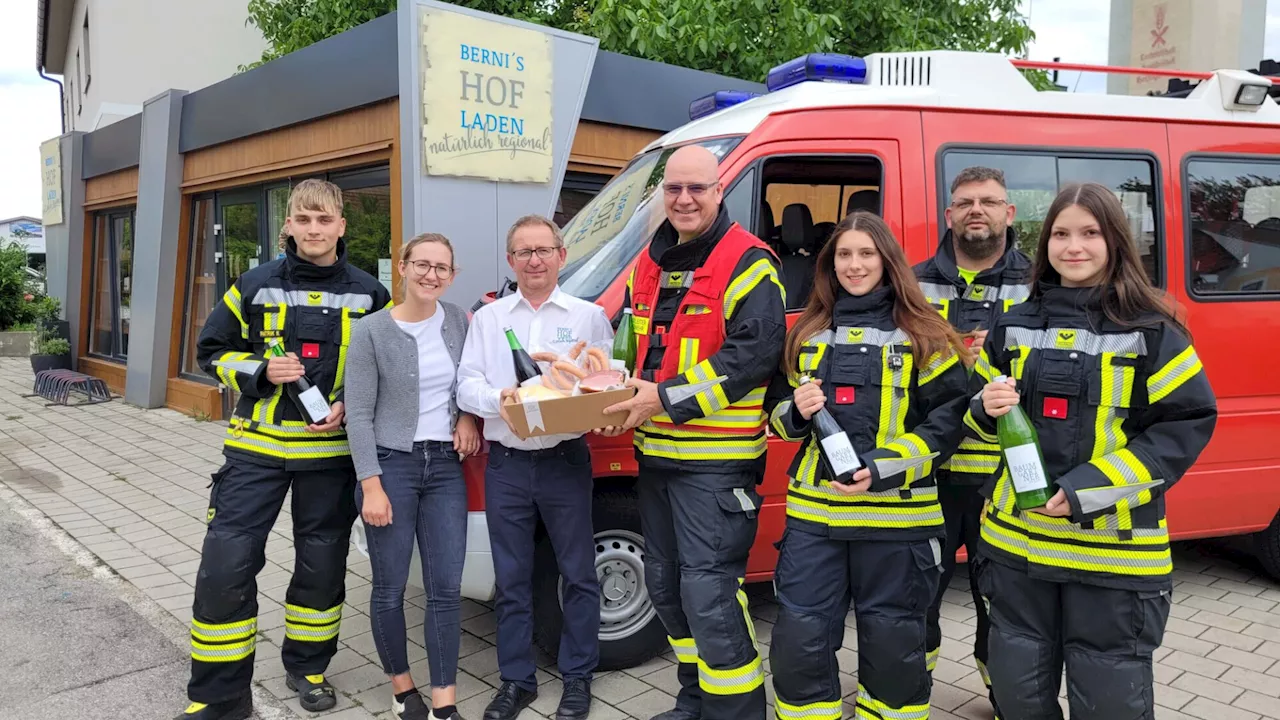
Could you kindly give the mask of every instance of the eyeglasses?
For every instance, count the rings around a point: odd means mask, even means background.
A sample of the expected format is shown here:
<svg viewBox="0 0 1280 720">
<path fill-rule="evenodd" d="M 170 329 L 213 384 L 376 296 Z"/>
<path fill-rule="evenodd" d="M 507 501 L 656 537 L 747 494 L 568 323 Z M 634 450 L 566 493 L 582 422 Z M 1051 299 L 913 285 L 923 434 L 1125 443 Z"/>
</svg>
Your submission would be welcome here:
<svg viewBox="0 0 1280 720">
<path fill-rule="evenodd" d="M 691 197 L 700 197 L 705 194 L 708 190 L 718 185 L 718 181 L 713 183 L 699 183 L 687 184 L 669 183 L 662 185 L 666 195 L 673 198 L 679 197 L 686 189 Z"/>
<path fill-rule="evenodd" d="M 541 247 L 530 249 L 522 249 L 509 253 L 518 260 L 522 262 L 528 262 L 533 254 L 537 254 L 538 258 L 545 260 L 549 259 L 559 250 L 564 246 L 560 245 L 549 247 Z"/>
<path fill-rule="evenodd" d="M 990 197 L 987 197 L 976 200 L 976 201 L 981 204 L 982 209 L 991 210 L 997 209 L 1007 204 L 1007 200 Z M 974 206 L 975 199 L 971 198 L 960 198 L 955 200 L 951 203 L 951 207 L 956 210 L 968 210 Z"/>
<path fill-rule="evenodd" d="M 450 278 L 454 271 L 453 267 L 441 264 L 433 264 L 427 261 L 415 261 L 408 263 L 419 277 L 427 275 L 429 271 L 434 270 L 437 278 L 444 280 Z"/>
</svg>

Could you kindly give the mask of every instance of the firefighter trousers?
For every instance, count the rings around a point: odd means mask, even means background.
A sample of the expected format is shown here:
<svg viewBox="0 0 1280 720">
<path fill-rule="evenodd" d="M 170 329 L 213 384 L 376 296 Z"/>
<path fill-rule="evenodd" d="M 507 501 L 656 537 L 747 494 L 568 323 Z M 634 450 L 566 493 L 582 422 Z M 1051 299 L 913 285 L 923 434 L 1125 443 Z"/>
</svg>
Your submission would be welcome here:
<svg viewBox="0 0 1280 720">
<path fill-rule="evenodd" d="M 748 555 L 756 534 L 760 499 L 755 490 L 757 473 L 719 474 L 648 469 L 641 463 L 638 488 L 642 530 L 646 545 L 645 578 L 649 595 L 667 632 L 678 663 L 677 673 L 681 686 L 676 703 L 677 709 L 703 720 L 759 720 L 765 717 L 764 673 L 743 587 Z"/>
<path fill-rule="evenodd" d="M 775 707 L 778 720 L 840 720 L 842 713 L 841 689 L 836 651 L 842 646 L 851 601 L 855 609 L 858 657 L 858 691 L 854 718 L 861 720 L 928 720 L 931 678 L 926 666 L 926 615 L 940 579 L 941 543 L 937 538 L 911 541 L 837 540 L 789 526 L 779 544 L 780 551 L 774 581 L 779 610 L 773 633 L 770 657 L 775 693 Z"/>
<path fill-rule="evenodd" d="M 212 704 L 233 699 L 250 689 L 255 659 L 258 606 L 257 574 L 264 568 L 267 537 L 292 485 L 291 510 L 295 552 L 293 576 L 285 594 L 285 636 L 281 653 L 285 670 L 296 675 L 322 674 L 335 654 L 344 599 L 346 563 L 351 529 L 357 515 L 354 498 L 355 474 L 349 463 L 335 459 L 335 468 L 295 472 L 259 465 L 239 459 L 230 459 L 214 474 L 208 512 L 208 525 L 195 587 L 191 633 L 191 676 L 187 691 L 190 701 Z"/>
<path fill-rule="evenodd" d="M 985 602 L 979 590 L 978 575 L 983 565 L 978 556 L 981 520 L 985 501 L 979 485 L 955 484 L 941 484 L 939 488 L 939 501 L 943 510 L 946 532 L 946 541 L 943 551 L 943 570 L 937 594 L 929 608 L 927 634 L 927 651 L 928 669 L 932 673 L 936 665 L 942 639 L 940 612 L 943 596 L 953 577 L 957 566 L 956 553 L 962 545 L 966 550 L 968 561 L 967 573 L 971 596 L 973 600 L 977 631 L 973 643 L 973 659 L 986 686 L 997 720 L 1002 717 L 996 704 L 987 667 L 989 620 Z"/>
<path fill-rule="evenodd" d="M 1064 661 L 1067 675 L 1067 695 L 1071 720 L 1154 720 L 1152 653 L 1161 643 L 1171 604 L 1170 590 L 1139 591 L 1107 588 L 1079 583 L 1057 583 L 1034 578 L 1024 572 L 988 559 L 981 575 L 983 593 L 989 598 L 991 622 L 989 670 L 994 691 L 1007 720 L 1061 720 L 1063 716 L 1058 700 Z"/>
</svg>

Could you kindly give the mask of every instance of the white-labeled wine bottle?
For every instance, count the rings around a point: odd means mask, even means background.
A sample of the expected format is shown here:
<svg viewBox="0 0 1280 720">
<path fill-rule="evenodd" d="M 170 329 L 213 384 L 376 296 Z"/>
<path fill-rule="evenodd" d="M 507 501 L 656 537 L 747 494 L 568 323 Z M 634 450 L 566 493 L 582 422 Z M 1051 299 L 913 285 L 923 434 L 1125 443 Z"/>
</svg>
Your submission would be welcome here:
<svg viewBox="0 0 1280 720">
<path fill-rule="evenodd" d="M 318 424 L 324 422 L 331 412 L 330 404 L 318 387 L 315 386 L 304 376 L 290 383 L 296 391 L 296 395 L 291 394 L 304 419 L 308 419 L 312 423 Z M 283 341 L 279 338 L 272 338 L 268 343 L 269 353 L 274 356 L 281 357 L 287 356 Z"/>
<path fill-rule="evenodd" d="M 848 436 L 825 406 L 819 408 L 810 419 L 813 433 L 819 442 L 820 456 L 833 482 L 849 484 L 854 473 L 863 466 Z M 811 383 L 811 378 L 807 375 L 800 378 L 801 385 Z"/>
<path fill-rule="evenodd" d="M 1045 506 L 1052 494 L 1037 433 L 1029 417 L 1020 405 L 1015 405 L 1005 414 L 997 418 L 997 433 L 1000 445 L 1005 457 L 1009 473 L 1015 492 L 1015 504 L 1020 511 Z M 1008 379 L 1003 375 L 996 378 L 995 382 L 1004 382 Z"/>
</svg>

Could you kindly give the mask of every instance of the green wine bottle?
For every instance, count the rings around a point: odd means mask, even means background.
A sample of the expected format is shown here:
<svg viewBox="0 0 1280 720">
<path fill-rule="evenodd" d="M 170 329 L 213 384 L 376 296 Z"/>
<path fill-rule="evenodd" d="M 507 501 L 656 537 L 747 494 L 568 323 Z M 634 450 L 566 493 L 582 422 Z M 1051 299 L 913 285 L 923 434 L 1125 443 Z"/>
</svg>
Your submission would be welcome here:
<svg viewBox="0 0 1280 720">
<path fill-rule="evenodd" d="M 541 371 L 528 353 L 522 346 L 511 327 L 505 327 L 504 331 L 511 350 L 518 384 L 523 387 L 530 383 L 534 378 L 541 378 Z"/>
<path fill-rule="evenodd" d="M 1009 412 L 997 418 L 997 435 L 1015 491 L 1015 503 L 1018 509 L 1023 511 L 1044 506 L 1053 497 L 1036 431 L 1029 417 L 1020 405 L 1014 405 Z M 1008 377 L 1001 375 L 994 380 L 1004 383 Z"/>
<path fill-rule="evenodd" d="M 612 359 L 621 362 L 627 371 L 634 372 L 637 352 L 637 341 L 634 331 L 632 308 L 624 308 L 622 317 L 613 342 Z"/>
<path fill-rule="evenodd" d="M 317 424 L 321 423 L 327 418 L 331 411 L 330 405 L 319 388 L 314 385 L 304 376 L 290 383 L 296 392 L 288 393 L 295 403 L 305 420 Z M 268 351 L 270 355 L 280 357 L 287 357 L 283 340 L 279 338 L 273 338 L 268 341 Z"/>
</svg>

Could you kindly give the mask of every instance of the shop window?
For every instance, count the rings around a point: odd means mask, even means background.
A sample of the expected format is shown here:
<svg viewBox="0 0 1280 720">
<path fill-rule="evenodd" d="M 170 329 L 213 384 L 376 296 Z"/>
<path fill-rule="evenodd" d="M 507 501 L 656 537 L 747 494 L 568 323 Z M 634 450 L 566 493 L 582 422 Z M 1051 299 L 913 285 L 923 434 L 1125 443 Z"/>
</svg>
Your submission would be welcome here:
<svg viewBox="0 0 1280 720">
<path fill-rule="evenodd" d="M 1129 223 L 1131 233 L 1145 271 L 1153 284 L 1162 286 L 1161 257 L 1157 227 L 1160 214 L 1156 192 L 1156 173 L 1154 161 L 1144 157 L 1095 156 L 1071 152 L 1022 151 L 1015 149 L 947 151 L 942 155 L 943 173 L 939 180 L 939 191 L 942 196 L 941 209 L 950 202 L 949 187 L 958 173 L 972 165 L 1000 169 L 1005 175 L 1009 201 L 1016 206 L 1014 228 L 1019 248 L 1030 256 L 1034 255 L 1047 211 L 1061 187 L 1072 183 L 1095 182 L 1110 187 L 1120 200 Z"/>
<path fill-rule="evenodd" d="M 127 358 L 130 321 L 134 208 L 97 213 L 94 217 L 94 231 L 91 263 L 92 267 L 90 295 L 90 354 L 122 361 Z"/>
<path fill-rule="evenodd" d="M 195 376 L 203 380 L 207 379 L 197 362 L 197 342 L 199 334 L 215 303 L 220 300 L 216 251 L 216 241 L 214 237 L 214 202 L 212 196 L 194 201 L 192 205 L 192 229 L 189 272 L 185 303 L 183 346 L 180 371 L 182 375 Z"/>
<path fill-rule="evenodd" d="M 340 174 L 331 174 L 328 179 L 339 186 L 343 192 L 346 227 L 345 239 L 349 263 L 369 273 L 380 280 L 387 289 L 391 290 L 393 261 L 391 257 L 391 208 L 389 167 L 383 166 L 367 170 Z"/>
<path fill-rule="evenodd" d="M 1187 188 L 1191 243 L 1190 256 L 1192 292 L 1202 295 L 1233 293 L 1274 294 L 1280 290 L 1280 163 L 1255 160 L 1223 159 L 1196 159 L 1187 163 L 1184 183 Z"/>
</svg>

